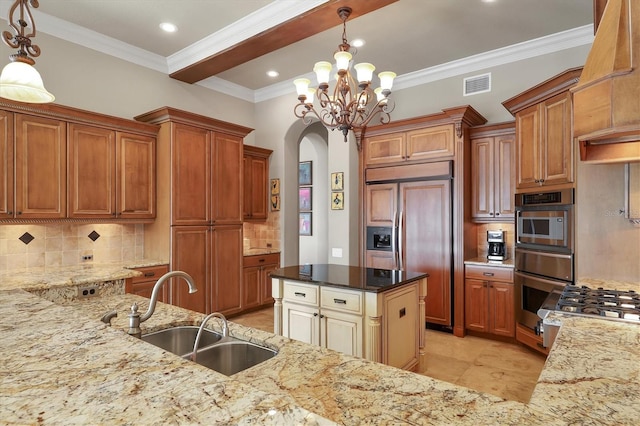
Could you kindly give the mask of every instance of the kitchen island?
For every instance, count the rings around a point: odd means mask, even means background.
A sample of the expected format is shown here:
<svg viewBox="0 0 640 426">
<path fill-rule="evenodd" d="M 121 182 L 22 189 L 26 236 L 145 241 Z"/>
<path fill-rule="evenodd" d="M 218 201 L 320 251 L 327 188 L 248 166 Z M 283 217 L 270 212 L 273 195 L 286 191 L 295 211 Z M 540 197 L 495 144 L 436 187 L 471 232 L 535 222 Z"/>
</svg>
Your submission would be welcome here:
<svg viewBox="0 0 640 426">
<path fill-rule="evenodd" d="M 428 273 L 381 269 L 329 264 L 311 264 L 286 267 L 271 272 L 274 303 L 274 329 L 277 334 L 351 355 L 409 370 L 417 369 L 424 356 L 424 335 L 425 301 Z"/>
<path fill-rule="evenodd" d="M 0 424 L 217 424 L 386 425 L 414 424 L 425 425 L 515 425 L 532 424 L 633 425 L 640 416 L 637 396 L 640 392 L 640 328 L 634 325 L 582 317 L 560 318 L 562 326 L 530 402 L 522 404 L 445 382 L 229 322 L 231 335 L 279 350 L 278 356 L 234 375 L 227 377 L 127 335 L 127 313 L 134 301 L 145 311 L 149 300 L 133 294 L 116 294 L 79 300 L 48 301 L 20 289 L 5 289 L 0 283 Z M 159 303 L 153 316 L 142 324 L 143 333 L 178 325 L 198 325 L 203 318 L 202 314 Z M 99 321 L 101 315 L 112 308 L 119 312 L 110 327 Z M 212 322 L 206 327 L 219 331 L 219 322 Z M 25 288 L 33 287 L 34 283 L 24 282 Z"/>
</svg>

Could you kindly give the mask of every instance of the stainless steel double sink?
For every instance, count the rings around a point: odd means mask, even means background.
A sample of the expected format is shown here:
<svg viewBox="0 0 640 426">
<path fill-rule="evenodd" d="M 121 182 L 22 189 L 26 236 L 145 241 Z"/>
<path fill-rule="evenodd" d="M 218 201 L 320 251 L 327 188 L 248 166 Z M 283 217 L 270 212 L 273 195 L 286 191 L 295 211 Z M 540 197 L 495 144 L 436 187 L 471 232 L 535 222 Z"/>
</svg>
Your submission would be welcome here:
<svg viewBox="0 0 640 426">
<path fill-rule="evenodd" d="M 232 337 L 225 337 L 209 329 L 203 329 L 196 355 L 196 363 L 226 375 L 230 376 L 272 358 L 277 355 L 277 351 Z M 186 359 L 192 359 L 193 347 L 199 329 L 195 326 L 178 326 L 143 335 L 141 339 L 146 342 L 152 344 Z"/>
</svg>

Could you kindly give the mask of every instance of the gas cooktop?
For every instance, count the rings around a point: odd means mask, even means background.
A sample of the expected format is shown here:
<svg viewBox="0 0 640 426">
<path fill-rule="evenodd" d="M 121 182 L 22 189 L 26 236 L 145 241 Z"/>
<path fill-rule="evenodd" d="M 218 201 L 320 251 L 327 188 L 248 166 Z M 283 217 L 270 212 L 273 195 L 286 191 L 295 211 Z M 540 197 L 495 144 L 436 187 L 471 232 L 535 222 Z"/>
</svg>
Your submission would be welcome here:
<svg viewBox="0 0 640 426">
<path fill-rule="evenodd" d="M 581 286 L 567 285 L 560 296 L 555 308 L 556 311 L 584 316 L 597 316 L 607 319 L 640 323 L 640 294 L 632 290 L 623 291 L 617 290 L 609 290 L 601 288 L 592 289 L 586 286 Z"/>
</svg>

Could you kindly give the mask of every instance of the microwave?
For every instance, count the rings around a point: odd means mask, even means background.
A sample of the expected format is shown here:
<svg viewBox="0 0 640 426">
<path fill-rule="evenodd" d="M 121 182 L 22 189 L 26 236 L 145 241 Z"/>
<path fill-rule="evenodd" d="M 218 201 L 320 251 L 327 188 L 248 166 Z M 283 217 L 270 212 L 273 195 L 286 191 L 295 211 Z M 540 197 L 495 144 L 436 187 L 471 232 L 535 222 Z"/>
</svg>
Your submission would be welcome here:
<svg viewBox="0 0 640 426">
<path fill-rule="evenodd" d="M 573 252 L 573 237 L 572 233 L 573 225 L 573 190 L 564 190 L 552 193 L 528 194 L 516 194 L 516 247 L 544 250 Z"/>
</svg>

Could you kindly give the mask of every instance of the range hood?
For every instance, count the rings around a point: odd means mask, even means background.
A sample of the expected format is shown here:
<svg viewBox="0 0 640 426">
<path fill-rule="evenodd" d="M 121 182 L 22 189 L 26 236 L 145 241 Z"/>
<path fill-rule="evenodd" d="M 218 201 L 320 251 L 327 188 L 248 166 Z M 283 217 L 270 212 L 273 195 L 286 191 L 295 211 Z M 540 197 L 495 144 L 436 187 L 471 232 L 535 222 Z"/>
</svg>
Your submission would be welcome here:
<svg viewBox="0 0 640 426">
<path fill-rule="evenodd" d="M 573 138 L 579 142 L 580 160 L 596 163 L 606 163 L 640 161 L 640 0 L 608 0 L 606 5 L 578 84 L 571 89 L 573 96 Z"/>
</svg>

